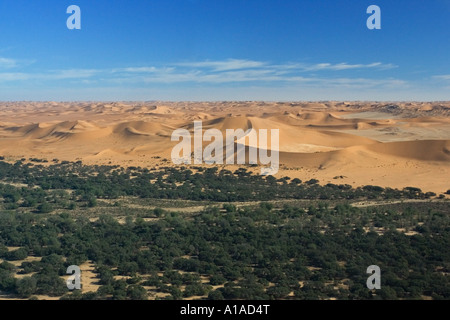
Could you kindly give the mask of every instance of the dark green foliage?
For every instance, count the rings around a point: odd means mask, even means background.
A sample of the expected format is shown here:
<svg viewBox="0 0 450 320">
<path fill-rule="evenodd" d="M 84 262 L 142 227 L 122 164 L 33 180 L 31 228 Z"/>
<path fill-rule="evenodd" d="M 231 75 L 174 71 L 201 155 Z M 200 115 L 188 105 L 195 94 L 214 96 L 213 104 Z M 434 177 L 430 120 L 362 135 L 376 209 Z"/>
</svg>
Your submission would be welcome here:
<svg viewBox="0 0 450 320">
<path fill-rule="evenodd" d="M 221 285 L 225 283 L 226 281 L 226 280 L 223 276 L 219 274 L 216 274 L 212 276 L 210 280 L 210 284 L 214 286 L 217 285 Z"/>
<path fill-rule="evenodd" d="M 0 265 L 0 270 L 5 270 L 11 272 L 15 271 L 15 266 L 12 264 L 6 261 L 3 261 Z"/>
<path fill-rule="evenodd" d="M 16 292 L 20 298 L 27 298 L 34 294 L 36 292 L 37 288 L 37 281 L 35 278 L 31 277 L 25 277 L 16 281 Z"/>
<path fill-rule="evenodd" d="M 68 207 L 68 210 L 72 210 L 76 209 L 76 204 L 73 202 L 71 202 Z"/>
<path fill-rule="evenodd" d="M 98 296 L 99 295 L 95 292 L 85 292 L 87 293 L 83 293 L 81 297 L 81 300 L 97 300 Z"/>
<path fill-rule="evenodd" d="M 97 293 L 99 297 L 105 297 L 113 294 L 114 292 L 114 287 L 111 285 L 103 285 L 98 289 Z"/>
<path fill-rule="evenodd" d="M 354 189 L 350 186 L 329 184 L 323 187 L 311 180 L 304 184 L 294 179 L 254 176 L 242 168 L 233 172 L 204 167 L 195 174 L 190 170 L 173 168 L 156 171 L 139 168 L 122 168 L 107 166 L 84 167 L 81 163 L 62 163 L 44 168 L 39 165 L 9 164 L 0 161 L 0 180 L 27 183 L 30 188 L 19 188 L 0 183 L 0 255 L 3 260 L 21 260 L 29 256 L 42 257 L 40 261 L 24 261 L 18 270 L 27 276 L 20 280 L 14 279 L 15 266 L 7 262 L 0 263 L 0 290 L 23 297 L 44 294 L 78 300 L 109 299 L 147 299 L 147 290 L 142 286 L 154 286 L 158 292 L 169 294 L 171 300 L 201 295 L 210 299 L 357 299 L 417 299 L 424 295 L 439 299 L 450 299 L 448 272 L 450 268 L 450 224 L 448 202 L 409 202 L 363 208 L 354 208 L 348 200 L 371 199 L 425 199 L 434 195 L 413 187 L 400 190 L 370 186 Z M 216 202 L 198 212 L 186 214 L 160 209 L 146 209 L 144 218 L 159 217 L 145 221 L 124 205 L 126 221 L 123 225 L 104 209 L 102 198 L 116 198 L 123 196 L 150 198 L 203 200 L 226 202 L 218 206 Z M 70 264 L 80 265 L 88 260 L 95 264 L 100 288 L 97 293 L 69 293 L 62 278 Z M 373 292 L 366 288 L 366 267 L 373 264 L 380 265 L 382 272 L 382 290 Z M 79 210 L 100 212 L 97 220 L 92 221 L 78 214 Z M 258 201 L 253 207 L 236 206 L 228 201 Z M 40 210 L 49 205 L 56 213 L 36 215 L 34 207 Z M 283 203 L 284 199 L 306 199 L 293 206 Z M 88 209 L 90 199 L 95 199 L 96 209 Z M 399 229 L 419 232 L 408 236 Z M 57 213 L 68 209 L 75 209 L 69 213 Z M 121 280 L 113 279 L 118 275 L 127 277 Z M 6 247 L 21 247 L 11 252 Z M 63 190 L 74 190 L 73 195 Z M 212 290 L 215 285 L 224 286 Z"/>
<path fill-rule="evenodd" d="M 232 204 L 223 204 L 223 209 L 224 209 L 228 212 L 236 212 L 236 206 Z"/>
<path fill-rule="evenodd" d="M 208 297 L 209 300 L 224 300 L 224 297 L 221 291 L 219 290 L 216 290 L 209 292 Z"/>
<path fill-rule="evenodd" d="M 37 287 L 36 293 L 41 294 L 52 296 L 61 296 L 68 291 L 66 284 L 60 277 L 57 273 L 53 273 L 49 272 L 50 273 L 37 273 L 31 277 L 35 279 Z"/>
<path fill-rule="evenodd" d="M 153 211 L 153 212 L 156 217 L 160 217 L 164 214 L 164 210 L 160 208 L 155 208 Z"/>
<path fill-rule="evenodd" d="M 187 285 L 183 294 L 184 297 L 201 296 L 202 296 L 208 293 L 208 288 L 207 288 L 203 285 L 200 283 L 192 283 L 194 284 L 189 284 Z"/>
<path fill-rule="evenodd" d="M 10 292 L 14 292 L 15 290 L 16 285 L 16 281 L 11 271 L 0 269 L 0 289 L 1 291 Z"/>
<path fill-rule="evenodd" d="M 215 168 L 196 168 L 199 172 L 194 174 L 190 169 L 167 167 L 159 171 L 145 169 L 139 167 L 121 168 L 114 166 L 84 166 L 81 162 L 74 163 L 64 162 L 52 164 L 48 166 L 25 164 L 18 162 L 14 165 L 0 160 L 0 181 L 13 181 L 27 184 L 31 188 L 16 188 L 9 185 L 0 185 L 0 194 L 12 210 L 18 205 L 33 207 L 38 206 L 38 212 L 49 213 L 54 208 L 61 206 L 65 208 L 74 209 L 73 202 L 69 203 L 67 194 L 55 195 L 50 203 L 46 198 L 45 190 L 65 190 L 70 189 L 75 191 L 73 196 L 79 201 L 85 202 L 86 206 L 93 207 L 97 206 L 97 198 L 115 199 L 121 196 L 136 196 L 144 198 L 206 200 L 223 202 L 236 201 L 257 201 L 272 199 L 382 199 L 403 198 L 425 199 L 433 195 L 424 193 L 419 188 L 409 187 L 401 190 L 371 186 L 353 189 L 348 185 L 329 184 L 320 187 L 316 178 L 303 183 L 297 178 L 290 181 L 286 177 L 278 180 L 271 176 L 264 177 L 251 174 L 244 168 L 237 170 L 233 173 L 228 170 L 219 170 Z M 161 214 L 160 210 L 154 214 Z"/>
<path fill-rule="evenodd" d="M 127 289 L 127 297 L 131 300 L 147 300 L 148 298 L 146 289 L 139 285 L 129 285 Z"/>
<path fill-rule="evenodd" d="M 87 206 L 91 208 L 97 206 L 97 199 L 94 197 L 89 197 Z"/>
<path fill-rule="evenodd" d="M 126 281 L 122 280 L 119 280 L 114 282 L 113 287 L 114 289 L 112 299 L 115 300 L 126 300 L 127 298 L 127 289 L 126 291 L 127 286 Z"/>
<path fill-rule="evenodd" d="M 28 255 L 28 250 L 24 248 L 19 248 L 19 249 L 12 251 L 7 254 L 7 259 L 10 260 L 14 261 L 17 260 L 21 260 L 25 259 Z"/>
<path fill-rule="evenodd" d="M 298 299 L 325 299 L 333 296 L 342 299 L 403 298 L 415 298 L 425 295 L 449 299 L 448 279 L 440 274 L 449 268 L 450 254 L 447 249 L 450 245 L 449 224 L 445 206 L 429 211 L 429 204 L 411 206 L 398 204 L 398 213 L 377 207 L 362 210 L 344 204 L 329 209 L 325 203 L 310 207 L 308 215 L 303 209 L 286 205 L 281 209 L 276 209 L 264 202 L 259 207 L 238 209 L 233 212 L 218 212 L 211 208 L 200 213 L 188 221 L 175 214 L 157 222 L 144 222 L 139 225 L 121 225 L 109 215 L 102 215 L 97 222 L 75 221 L 65 214 L 42 219 L 34 224 L 25 223 L 29 215 L 16 215 L 5 222 L 6 216 L 0 216 L 0 242 L 21 245 L 15 230 L 22 228 L 22 238 L 37 248 L 64 231 L 57 243 L 49 247 L 41 260 L 22 264 L 25 273 L 38 272 L 30 278 L 33 283 L 30 290 L 25 289 L 25 283 L 16 282 L 12 276 L 15 267 L 5 261 L 0 266 L 0 290 L 27 296 L 38 294 L 61 295 L 66 293 L 65 284 L 60 277 L 68 266 L 63 257 L 85 252 L 86 258 L 96 263 L 101 290 L 96 294 L 85 294 L 79 299 L 140 299 L 145 297 L 142 285 L 154 286 L 176 298 L 207 295 L 211 299 L 286 299 L 292 293 Z M 382 268 L 383 289 L 375 297 L 365 288 L 366 268 L 373 263 Z M 389 224 L 395 227 L 416 227 L 422 235 L 408 236 L 396 231 L 388 231 Z M 365 231 L 361 227 L 369 222 L 387 230 L 383 235 Z M 209 274 L 210 285 L 226 285 L 213 291 L 200 282 L 199 274 Z M 349 289 L 334 290 L 327 282 L 339 283 L 349 278 Z M 138 273 L 154 275 L 115 281 L 114 274 L 133 276 Z M 8 253 L 29 252 L 24 247 Z M 306 284 L 300 289 L 298 281 L 302 281 Z M 156 276 L 155 272 L 163 272 L 163 277 Z M 345 261 L 344 267 L 337 261 Z M 188 272 L 183 274 L 172 269 Z M 309 271 L 310 265 L 316 269 Z M 67 298 L 77 298 L 68 294 Z M 180 291 L 182 285 L 187 287 Z"/>
<path fill-rule="evenodd" d="M 44 202 L 37 207 L 38 213 L 43 213 L 43 214 L 52 212 L 54 210 L 52 205 L 46 202 Z"/>
</svg>

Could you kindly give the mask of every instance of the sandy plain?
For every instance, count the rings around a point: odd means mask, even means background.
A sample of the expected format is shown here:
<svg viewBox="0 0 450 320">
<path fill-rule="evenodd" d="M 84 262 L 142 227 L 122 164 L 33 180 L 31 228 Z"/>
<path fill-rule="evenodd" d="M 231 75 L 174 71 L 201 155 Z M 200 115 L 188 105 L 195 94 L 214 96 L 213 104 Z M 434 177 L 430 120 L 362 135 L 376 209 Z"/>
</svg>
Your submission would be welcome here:
<svg viewBox="0 0 450 320">
<path fill-rule="evenodd" d="M 322 184 L 375 185 L 400 189 L 411 186 L 441 194 L 450 189 L 450 102 L 333 102 L 170 102 L 151 101 L 147 102 L 0 102 L 0 155 L 8 161 L 33 158 L 64 161 L 81 161 L 86 164 L 107 164 L 155 168 L 163 166 L 172 166 L 171 150 L 178 143 L 170 141 L 174 129 L 183 128 L 192 131 L 194 121 L 202 120 L 204 129 L 216 128 L 225 133 L 225 129 L 280 129 L 280 168 L 275 177 L 287 176 L 303 180 L 316 179 Z M 219 165 L 230 170 L 237 169 L 238 165 Z M 258 168 L 247 166 L 249 170 L 259 172 Z"/>
</svg>

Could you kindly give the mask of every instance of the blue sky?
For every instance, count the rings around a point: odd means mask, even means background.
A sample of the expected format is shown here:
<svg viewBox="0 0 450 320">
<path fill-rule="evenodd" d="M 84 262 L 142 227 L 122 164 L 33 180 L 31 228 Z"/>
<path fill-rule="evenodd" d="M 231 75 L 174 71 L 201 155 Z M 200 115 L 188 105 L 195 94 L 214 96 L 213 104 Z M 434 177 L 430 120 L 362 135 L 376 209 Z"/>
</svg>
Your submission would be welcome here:
<svg viewBox="0 0 450 320">
<path fill-rule="evenodd" d="M 294 0 L 62 0 L 2 0 L 0 4 L 0 100 L 282 100 L 450 100 L 450 0 L 370 0 L 335 0 L 331 1 Z M 370 30 L 366 27 L 367 7 L 374 4 L 381 8 L 381 30 Z M 67 30 L 67 7 L 74 4 L 81 8 L 81 30 Z"/>
</svg>

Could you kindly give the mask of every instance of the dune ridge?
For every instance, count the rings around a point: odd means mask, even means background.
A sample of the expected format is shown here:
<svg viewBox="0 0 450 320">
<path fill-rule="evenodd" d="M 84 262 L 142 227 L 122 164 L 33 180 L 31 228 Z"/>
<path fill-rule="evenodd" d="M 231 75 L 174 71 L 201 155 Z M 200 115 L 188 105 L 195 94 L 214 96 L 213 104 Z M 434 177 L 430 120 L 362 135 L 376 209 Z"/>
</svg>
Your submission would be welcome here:
<svg viewBox="0 0 450 320">
<path fill-rule="evenodd" d="M 171 151 L 176 142 L 171 141 L 172 132 L 178 128 L 184 128 L 193 133 L 194 121 L 202 121 L 203 130 L 218 129 L 226 136 L 226 129 L 258 130 L 263 129 L 279 129 L 280 137 L 279 149 L 281 166 L 277 176 L 287 176 L 304 180 L 317 179 L 322 183 L 350 184 L 355 186 L 369 184 L 399 188 L 415 186 L 441 194 L 450 188 L 450 102 L 394 102 L 390 103 L 325 101 L 321 102 L 181 102 L 150 101 L 142 102 L 0 102 L 0 155 L 12 161 L 22 158 L 39 158 L 75 161 L 81 160 L 88 164 L 113 164 L 152 167 L 172 165 L 170 159 Z M 247 138 L 236 143 L 243 143 L 248 148 L 258 147 L 250 144 Z M 257 172 L 258 168 L 247 167 Z"/>
</svg>

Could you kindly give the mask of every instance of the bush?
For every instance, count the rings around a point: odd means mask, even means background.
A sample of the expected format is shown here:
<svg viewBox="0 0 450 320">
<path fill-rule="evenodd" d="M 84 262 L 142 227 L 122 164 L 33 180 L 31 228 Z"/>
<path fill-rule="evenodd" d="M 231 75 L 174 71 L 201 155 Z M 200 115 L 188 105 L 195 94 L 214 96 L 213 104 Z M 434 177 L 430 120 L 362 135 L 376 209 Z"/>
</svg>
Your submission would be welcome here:
<svg viewBox="0 0 450 320">
<path fill-rule="evenodd" d="M 210 280 L 210 284 L 214 286 L 217 285 L 221 285 L 225 283 L 226 282 L 226 278 L 219 274 L 215 274 L 217 275 L 213 275 Z"/>
<path fill-rule="evenodd" d="M 15 266 L 13 264 L 6 262 L 8 261 L 3 261 L 0 265 L 0 269 L 1 269 L 12 272 L 15 271 Z"/>
<path fill-rule="evenodd" d="M 208 299 L 211 300 L 224 300 L 224 297 L 221 291 L 219 290 L 213 290 L 215 291 L 211 291 L 208 295 Z"/>
<path fill-rule="evenodd" d="M 16 281 L 16 293 L 22 298 L 27 298 L 34 294 L 36 292 L 37 286 L 37 282 L 35 278 L 29 277 L 25 277 Z"/>
<path fill-rule="evenodd" d="M 76 208 L 76 204 L 74 202 L 70 202 L 68 206 L 68 210 L 75 210 Z"/>
<path fill-rule="evenodd" d="M 261 209 L 266 209 L 264 210 L 271 211 L 273 208 L 273 204 L 268 202 L 261 202 L 259 206 L 260 206 Z"/>
<path fill-rule="evenodd" d="M 14 251 L 11 251 L 8 255 L 9 260 L 15 261 L 18 260 L 23 260 L 27 258 L 28 256 L 28 250 L 24 248 L 20 248 Z"/>
<path fill-rule="evenodd" d="M 98 289 L 97 294 L 101 297 L 102 297 L 113 294 L 114 293 L 114 289 L 113 286 L 108 284 L 109 285 L 103 285 Z"/>
<path fill-rule="evenodd" d="M 44 214 L 52 212 L 54 209 L 52 205 L 46 202 L 41 204 L 40 204 L 37 209 L 39 214 L 40 213 Z"/>
<path fill-rule="evenodd" d="M 95 197 L 90 197 L 88 200 L 88 204 L 86 205 L 90 208 L 98 206 L 97 205 L 97 199 Z"/>
<path fill-rule="evenodd" d="M 11 272 L 5 270 L 1 270 L 0 268 L 0 290 L 8 292 L 14 291 L 15 287 L 16 281 L 13 276 Z"/>
<path fill-rule="evenodd" d="M 146 300 L 148 299 L 147 290 L 143 287 L 139 285 L 129 285 L 127 289 L 127 297 L 132 300 Z"/>
<path fill-rule="evenodd" d="M 231 213 L 229 212 L 236 212 L 236 206 L 232 204 L 223 204 L 223 210 L 224 208 L 227 212 Z"/>
<path fill-rule="evenodd" d="M 37 283 L 37 289 L 36 293 L 41 294 L 52 296 L 61 296 L 68 291 L 65 281 L 59 277 L 57 273 L 39 274 L 39 273 L 31 276 L 36 279 Z"/>
<path fill-rule="evenodd" d="M 86 292 L 88 293 L 83 293 L 81 299 L 82 300 L 96 300 L 98 296 L 96 292 Z"/>
<path fill-rule="evenodd" d="M 155 208 L 153 211 L 153 212 L 156 217 L 159 217 L 163 216 L 164 212 L 164 210 L 160 208 Z"/>
<path fill-rule="evenodd" d="M 191 284 L 187 285 L 183 294 L 184 297 L 201 296 L 205 295 L 207 292 L 206 288 L 202 285 L 199 283 L 194 283 L 196 284 Z"/>
</svg>

